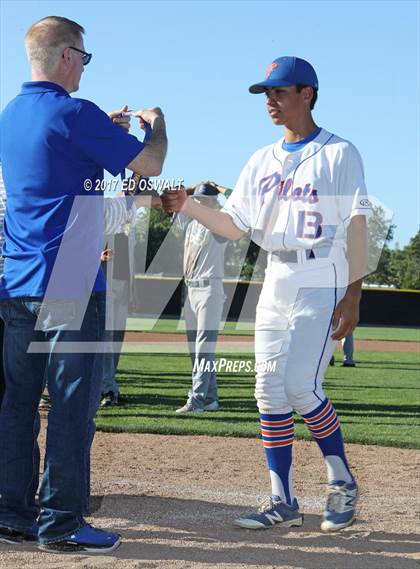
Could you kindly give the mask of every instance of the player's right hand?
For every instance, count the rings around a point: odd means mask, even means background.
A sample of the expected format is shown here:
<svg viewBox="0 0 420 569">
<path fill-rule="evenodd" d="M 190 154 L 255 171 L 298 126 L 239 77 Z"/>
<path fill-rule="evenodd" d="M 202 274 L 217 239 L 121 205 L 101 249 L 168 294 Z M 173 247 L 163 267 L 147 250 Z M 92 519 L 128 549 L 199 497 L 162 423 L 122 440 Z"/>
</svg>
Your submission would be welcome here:
<svg viewBox="0 0 420 569">
<path fill-rule="evenodd" d="M 164 191 L 161 195 L 162 205 L 165 211 L 170 212 L 179 212 L 183 207 L 187 198 L 187 194 L 185 188 L 181 186 L 179 189 L 173 190 L 168 190 Z"/>
<path fill-rule="evenodd" d="M 148 109 L 140 109 L 136 111 L 132 112 L 132 116 L 140 118 L 139 119 L 140 128 L 145 129 L 145 123 L 152 125 L 156 119 L 164 120 L 164 116 L 162 110 L 158 107 Z"/>
</svg>

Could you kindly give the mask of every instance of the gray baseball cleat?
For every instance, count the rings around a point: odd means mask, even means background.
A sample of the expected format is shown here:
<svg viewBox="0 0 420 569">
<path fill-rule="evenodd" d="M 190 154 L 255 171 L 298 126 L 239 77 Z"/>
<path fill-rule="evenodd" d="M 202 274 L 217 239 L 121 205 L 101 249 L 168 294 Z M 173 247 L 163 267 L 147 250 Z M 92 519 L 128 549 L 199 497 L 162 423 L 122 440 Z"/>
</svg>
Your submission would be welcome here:
<svg viewBox="0 0 420 569">
<path fill-rule="evenodd" d="M 185 405 L 175 411 L 175 413 L 179 414 L 194 413 L 200 413 L 204 411 L 204 409 L 199 407 L 195 407 L 191 402 L 187 402 Z"/>
<path fill-rule="evenodd" d="M 247 529 L 260 530 L 270 528 L 276 525 L 280 527 L 286 527 L 301 526 L 303 523 L 303 516 L 299 511 L 299 505 L 295 498 L 291 506 L 282 501 L 269 496 L 262 501 L 257 512 L 249 514 L 234 520 L 234 524 L 240 527 Z"/>
<path fill-rule="evenodd" d="M 328 485 L 328 494 L 327 501 L 320 529 L 324 532 L 331 532 L 338 531 L 352 524 L 355 518 L 355 509 L 359 494 L 358 486 L 355 481 L 348 483 L 341 481 L 334 481 Z"/>
<path fill-rule="evenodd" d="M 219 405 L 218 401 L 214 401 L 210 403 L 204 405 L 204 411 L 218 411 L 220 406 Z"/>
</svg>

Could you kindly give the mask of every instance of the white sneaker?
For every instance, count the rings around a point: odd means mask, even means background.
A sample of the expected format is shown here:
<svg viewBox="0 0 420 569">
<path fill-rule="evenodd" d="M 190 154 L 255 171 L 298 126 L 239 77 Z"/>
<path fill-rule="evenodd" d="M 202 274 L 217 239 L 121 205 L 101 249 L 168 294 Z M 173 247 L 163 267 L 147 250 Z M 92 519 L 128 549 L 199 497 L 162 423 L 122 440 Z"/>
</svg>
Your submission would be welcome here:
<svg viewBox="0 0 420 569">
<path fill-rule="evenodd" d="M 189 402 L 187 402 L 184 406 L 176 410 L 175 413 L 179 414 L 192 413 L 200 413 L 204 411 L 204 409 L 202 408 L 195 407 Z"/>
<path fill-rule="evenodd" d="M 218 401 L 213 401 L 213 402 L 208 404 L 204 406 L 204 411 L 218 411 L 220 406 L 219 405 Z"/>
</svg>

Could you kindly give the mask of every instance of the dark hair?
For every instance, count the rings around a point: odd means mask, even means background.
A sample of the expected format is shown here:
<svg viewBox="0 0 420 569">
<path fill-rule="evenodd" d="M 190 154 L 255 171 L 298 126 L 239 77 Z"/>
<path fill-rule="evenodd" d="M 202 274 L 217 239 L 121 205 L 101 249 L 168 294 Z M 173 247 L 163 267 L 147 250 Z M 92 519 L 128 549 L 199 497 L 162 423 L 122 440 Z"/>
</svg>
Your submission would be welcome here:
<svg viewBox="0 0 420 569">
<path fill-rule="evenodd" d="M 314 110 L 313 109 L 317 100 L 318 94 L 318 90 L 310 85 L 298 84 L 296 86 L 296 90 L 299 94 L 302 90 L 302 89 L 309 86 L 312 87 L 313 91 L 312 100 L 311 98 L 310 106 L 310 110 Z"/>
</svg>

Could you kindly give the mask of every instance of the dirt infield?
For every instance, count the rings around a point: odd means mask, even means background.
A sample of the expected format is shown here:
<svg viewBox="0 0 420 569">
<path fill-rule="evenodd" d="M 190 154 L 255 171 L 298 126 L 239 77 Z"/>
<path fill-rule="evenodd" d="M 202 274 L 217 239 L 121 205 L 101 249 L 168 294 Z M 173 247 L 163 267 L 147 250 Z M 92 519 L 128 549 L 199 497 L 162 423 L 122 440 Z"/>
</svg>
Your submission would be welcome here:
<svg viewBox="0 0 420 569">
<path fill-rule="evenodd" d="M 290 530 L 276 528 L 261 532 L 235 528 L 231 522 L 234 517 L 248 510 L 269 488 L 260 441 L 253 439 L 97 433 L 93 453 L 93 516 L 90 521 L 99 526 L 116 529 L 123 535 L 123 545 L 110 556 L 60 555 L 40 552 L 33 546 L 15 547 L 0 544 L 0 568 L 5 569 L 35 568 L 40 569 L 100 568 L 110 569 L 420 569 L 420 537 L 419 530 L 420 498 L 418 482 L 420 452 L 415 450 L 353 445 L 348 445 L 349 458 L 362 488 L 358 521 L 351 527 L 336 535 L 324 535 L 319 531 L 320 517 L 324 502 L 324 467 L 315 443 L 298 441 L 295 446 L 295 468 L 296 492 L 306 519 L 303 527 Z"/>
<path fill-rule="evenodd" d="M 420 352 L 420 343 L 412 341 L 390 341 L 368 340 L 355 340 L 355 351 L 400 352 Z M 158 343 L 163 344 L 168 343 L 185 343 L 185 335 L 180 333 L 166 333 L 144 332 L 127 332 L 125 335 L 125 341 L 128 343 Z M 219 335 L 218 343 L 243 343 L 252 347 L 254 339 L 253 336 L 227 335 Z"/>
</svg>

